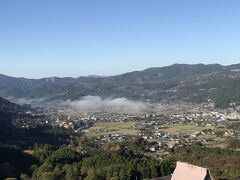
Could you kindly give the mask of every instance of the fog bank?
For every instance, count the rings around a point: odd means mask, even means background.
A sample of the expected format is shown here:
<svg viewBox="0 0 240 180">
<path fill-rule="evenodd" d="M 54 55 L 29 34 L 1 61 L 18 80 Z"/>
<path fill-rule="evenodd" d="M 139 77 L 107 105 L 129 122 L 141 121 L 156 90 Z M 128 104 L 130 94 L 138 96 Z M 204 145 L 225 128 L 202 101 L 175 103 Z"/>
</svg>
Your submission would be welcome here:
<svg viewBox="0 0 240 180">
<path fill-rule="evenodd" d="M 132 112 L 133 113 L 140 112 L 144 112 L 148 110 L 148 106 L 144 103 L 140 101 L 133 101 L 126 98 L 118 98 L 112 99 L 114 98 L 108 98 L 104 99 L 99 96 L 85 96 L 81 98 L 82 99 L 72 101 L 70 100 L 65 101 L 60 103 L 61 106 L 67 106 L 79 111 L 84 112 L 121 112 L 128 113 Z"/>
</svg>

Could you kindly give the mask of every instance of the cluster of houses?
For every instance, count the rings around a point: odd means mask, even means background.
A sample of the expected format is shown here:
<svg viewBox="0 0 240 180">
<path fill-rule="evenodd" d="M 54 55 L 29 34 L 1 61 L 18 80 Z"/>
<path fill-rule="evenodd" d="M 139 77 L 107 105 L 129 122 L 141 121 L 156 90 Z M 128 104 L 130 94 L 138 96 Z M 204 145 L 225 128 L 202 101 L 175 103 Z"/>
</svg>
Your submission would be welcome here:
<svg viewBox="0 0 240 180">
<path fill-rule="evenodd" d="M 132 121 L 136 122 L 132 128 L 139 132 L 138 136 L 140 136 L 151 144 L 151 146 L 147 146 L 148 151 L 153 153 L 160 158 L 164 157 L 169 151 L 170 149 L 184 146 L 190 144 L 194 141 L 198 141 L 207 144 L 219 143 L 214 139 L 206 138 L 208 135 L 212 135 L 224 137 L 233 137 L 240 136 L 240 131 L 227 128 L 227 120 L 233 121 L 240 119 L 240 109 L 235 108 L 223 109 L 217 109 L 204 105 L 201 106 L 194 106 L 187 111 L 179 112 L 174 112 L 167 114 L 159 114 L 155 113 L 141 114 L 114 113 L 104 112 L 74 113 L 49 109 L 46 110 L 44 107 L 33 108 L 13 121 L 13 124 L 18 127 L 25 128 L 33 128 L 39 126 L 57 126 L 72 130 L 76 133 L 84 134 L 96 122 L 102 121 L 105 122 L 125 122 Z M 165 127 L 174 124 L 186 125 L 198 127 L 201 129 L 190 134 L 182 134 L 178 132 L 168 132 L 164 131 Z M 128 138 L 128 134 L 115 134 L 106 131 L 103 136 L 96 137 L 102 142 L 123 142 Z"/>
</svg>

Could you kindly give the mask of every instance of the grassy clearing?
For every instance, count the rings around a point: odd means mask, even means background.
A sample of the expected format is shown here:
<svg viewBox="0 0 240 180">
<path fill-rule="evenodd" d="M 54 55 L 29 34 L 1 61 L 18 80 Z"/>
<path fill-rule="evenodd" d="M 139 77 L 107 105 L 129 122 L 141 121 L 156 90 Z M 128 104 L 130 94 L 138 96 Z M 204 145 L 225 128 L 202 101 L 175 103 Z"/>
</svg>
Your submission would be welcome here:
<svg viewBox="0 0 240 180">
<path fill-rule="evenodd" d="M 209 147 L 217 147 L 226 148 L 227 144 L 226 143 L 226 138 L 224 137 L 219 137 L 215 135 L 210 134 L 206 134 L 205 136 L 204 134 L 205 139 L 212 139 L 216 142 L 215 143 L 211 145 L 212 144 L 206 145 Z"/>
<path fill-rule="evenodd" d="M 176 124 L 173 124 L 165 126 L 165 128 L 162 128 L 161 131 L 168 133 L 179 133 L 188 135 L 193 133 L 195 132 L 199 132 L 205 129 L 209 129 L 213 127 L 205 126 L 207 127 L 201 127 L 193 125 L 188 125 Z"/>
<path fill-rule="evenodd" d="M 176 124 L 172 124 L 170 125 L 164 126 L 166 127 L 160 130 L 163 131 L 167 133 L 178 133 L 188 135 L 194 134 L 192 133 L 203 131 L 205 129 L 210 129 L 215 127 L 209 126 L 201 127 L 194 125 L 188 125 Z M 211 134 L 205 134 L 198 137 L 196 138 L 199 139 L 211 139 L 215 142 L 214 143 L 210 143 L 205 146 L 212 147 L 226 147 L 225 137 L 219 137 L 215 135 Z"/>
<path fill-rule="evenodd" d="M 137 123 L 135 122 L 98 122 L 94 124 L 94 126 L 88 129 L 89 131 L 89 132 L 85 134 L 90 137 L 96 136 L 100 136 L 106 134 L 118 134 L 133 135 L 137 135 L 138 133 L 139 132 L 135 129 L 133 129 L 133 126 Z"/>
</svg>

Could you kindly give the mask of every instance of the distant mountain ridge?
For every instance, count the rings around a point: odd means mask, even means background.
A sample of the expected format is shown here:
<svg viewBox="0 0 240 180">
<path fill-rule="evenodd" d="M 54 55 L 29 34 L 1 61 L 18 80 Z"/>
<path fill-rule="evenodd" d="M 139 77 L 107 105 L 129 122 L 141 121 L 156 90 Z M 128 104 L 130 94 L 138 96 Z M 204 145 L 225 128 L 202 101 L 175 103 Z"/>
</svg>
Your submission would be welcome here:
<svg viewBox="0 0 240 180">
<path fill-rule="evenodd" d="M 240 69 L 240 64 L 225 66 L 218 64 L 211 64 L 207 65 L 203 64 L 196 64 L 192 65 L 186 64 L 175 64 L 170 66 L 149 68 L 142 71 L 136 71 L 114 76 L 103 77 L 99 76 L 87 76 L 76 78 L 67 77 L 65 78 L 52 77 L 48 78 L 36 79 L 16 78 L 3 75 L 0 75 L 0 96 L 7 98 L 15 98 L 38 99 L 43 98 L 49 101 L 61 99 L 63 100 L 70 99 L 74 100 L 87 95 L 93 95 L 105 97 L 126 97 L 131 99 L 144 100 L 148 99 L 156 102 L 164 100 L 171 101 L 177 100 L 190 101 L 205 101 L 209 99 L 216 101 L 217 96 L 212 89 L 216 88 L 216 93 L 221 94 L 227 89 L 228 94 L 232 95 L 226 97 L 226 105 L 231 102 L 240 100 L 240 94 L 234 89 L 230 90 L 229 87 L 235 88 L 239 91 L 238 80 L 240 80 L 238 69 Z M 214 84 L 214 82 L 218 82 L 221 84 Z M 228 84 L 227 88 L 223 85 Z"/>
</svg>

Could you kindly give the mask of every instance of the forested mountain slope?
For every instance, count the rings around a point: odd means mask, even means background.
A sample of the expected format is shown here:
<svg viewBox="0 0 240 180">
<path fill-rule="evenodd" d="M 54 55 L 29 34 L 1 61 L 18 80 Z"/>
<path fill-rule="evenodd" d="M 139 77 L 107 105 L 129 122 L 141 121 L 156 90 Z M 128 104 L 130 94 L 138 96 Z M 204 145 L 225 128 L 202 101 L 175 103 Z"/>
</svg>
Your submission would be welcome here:
<svg viewBox="0 0 240 180">
<path fill-rule="evenodd" d="M 201 64 L 190 65 L 186 64 L 175 64 L 170 66 L 149 68 L 142 71 L 136 71 L 114 76 L 104 77 L 90 76 L 75 78 L 65 77 L 67 78 L 50 77 L 52 78 L 35 79 L 17 78 L 0 75 L 0 96 L 7 98 L 28 99 L 38 99 L 50 101 L 59 99 L 64 100 L 68 99 L 75 100 L 87 95 L 106 97 L 124 97 L 137 100 L 145 100 L 147 99 L 153 102 L 158 102 L 162 100 L 169 101 L 180 100 L 194 102 L 203 102 L 210 99 L 220 106 L 226 106 L 231 102 L 237 102 L 240 98 L 240 83 L 240 64 L 225 66 L 214 64 L 207 65 Z"/>
</svg>

